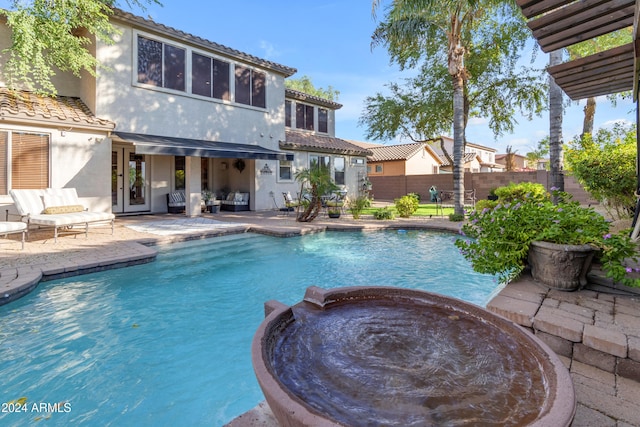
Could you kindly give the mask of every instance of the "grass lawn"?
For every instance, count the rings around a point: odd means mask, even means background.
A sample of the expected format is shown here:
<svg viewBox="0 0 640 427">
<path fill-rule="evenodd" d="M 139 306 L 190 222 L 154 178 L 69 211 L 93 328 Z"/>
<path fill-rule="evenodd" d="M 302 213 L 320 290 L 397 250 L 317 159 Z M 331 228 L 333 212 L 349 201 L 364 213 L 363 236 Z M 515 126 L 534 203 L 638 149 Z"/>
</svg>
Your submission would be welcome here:
<svg viewBox="0 0 640 427">
<path fill-rule="evenodd" d="M 422 216 L 428 217 L 431 216 L 439 216 L 443 214 L 439 211 L 441 210 L 436 211 L 436 204 L 420 204 L 417 211 L 411 216 L 419 217 Z M 376 210 L 382 209 L 377 207 L 368 207 L 370 208 L 365 208 L 362 212 L 363 215 L 373 215 Z M 448 215 L 454 213 L 454 209 L 451 207 L 443 207 L 444 217 L 448 217 Z M 394 206 L 388 207 L 393 211 L 396 218 L 398 217 L 397 212 Z"/>
</svg>

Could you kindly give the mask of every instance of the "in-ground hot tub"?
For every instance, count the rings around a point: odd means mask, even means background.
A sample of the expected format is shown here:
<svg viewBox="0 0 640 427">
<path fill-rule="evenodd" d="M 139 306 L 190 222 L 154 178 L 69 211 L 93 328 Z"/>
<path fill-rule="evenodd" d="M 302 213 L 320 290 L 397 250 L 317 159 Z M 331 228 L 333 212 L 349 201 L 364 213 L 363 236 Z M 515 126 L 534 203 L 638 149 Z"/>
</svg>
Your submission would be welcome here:
<svg viewBox="0 0 640 427">
<path fill-rule="evenodd" d="M 269 405 L 282 426 L 378 425 L 413 426 L 436 425 L 569 426 L 574 416 L 576 403 L 573 385 L 567 369 L 553 352 L 537 338 L 513 323 L 474 305 L 455 299 L 422 291 L 385 287 L 357 287 L 326 290 L 310 286 L 303 301 L 291 307 L 272 301 L 265 303 L 267 315 L 253 338 L 252 351 L 254 370 Z"/>
</svg>

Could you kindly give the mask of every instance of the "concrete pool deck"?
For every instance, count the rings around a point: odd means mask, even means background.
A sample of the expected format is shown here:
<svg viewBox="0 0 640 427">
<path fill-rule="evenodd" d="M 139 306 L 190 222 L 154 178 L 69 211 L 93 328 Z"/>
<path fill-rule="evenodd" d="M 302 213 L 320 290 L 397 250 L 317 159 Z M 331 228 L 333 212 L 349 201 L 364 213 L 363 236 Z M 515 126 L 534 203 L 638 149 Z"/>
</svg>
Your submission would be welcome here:
<svg viewBox="0 0 640 427">
<path fill-rule="evenodd" d="M 600 286 L 572 293 L 553 291 L 539 285 L 525 275 L 517 281 L 507 286 L 492 299 L 487 308 L 510 319 L 538 335 L 560 356 L 570 370 L 578 399 L 577 411 L 573 426 L 640 426 L 640 411 L 637 400 L 640 395 L 640 295 L 622 293 Z M 12 235 L 0 240 L 0 304 L 8 303 L 33 290 L 42 281 L 153 261 L 157 253 L 154 246 L 180 241 L 213 237 L 226 234 L 252 232 L 285 237 L 328 230 L 372 230 L 388 228 L 413 229 L 431 229 L 457 232 L 460 225 L 441 218 L 412 218 L 404 220 L 378 221 L 368 218 L 353 220 L 349 214 L 338 219 L 320 218 L 309 224 L 297 223 L 294 215 L 285 216 L 281 211 L 263 212 L 224 212 L 186 219 L 183 215 L 147 215 L 116 218 L 114 236 L 109 225 L 92 227 L 86 240 L 83 232 L 64 234 L 54 243 L 52 230 L 37 230 L 31 232 L 24 250 L 20 250 L 19 235 Z M 278 425 L 264 403 L 229 423 L 233 427 Z M 172 224 L 177 232 L 171 233 Z"/>
</svg>

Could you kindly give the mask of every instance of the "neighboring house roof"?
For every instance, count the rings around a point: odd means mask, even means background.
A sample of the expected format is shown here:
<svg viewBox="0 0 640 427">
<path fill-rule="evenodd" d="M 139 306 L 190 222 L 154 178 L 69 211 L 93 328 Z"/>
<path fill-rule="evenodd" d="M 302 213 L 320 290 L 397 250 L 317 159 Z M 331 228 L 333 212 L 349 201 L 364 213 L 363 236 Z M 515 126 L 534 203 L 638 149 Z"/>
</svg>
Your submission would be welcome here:
<svg viewBox="0 0 640 427">
<path fill-rule="evenodd" d="M 220 54 L 227 57 L 237 58 L 245 61 L 249 63 L 273 70 L 281 73 L 288 77 L 296 73 L 297 69 L 283 65 L 254 56 L 228 47 L 185 32 L 153 21 L 116 8 L 113 8 L 114 12 L 113 19 L 123 21 L 134 27 L 140 28 L 148 31 L 162 34 Z"/>
<path fill-rule="evenodd" d="M 370 149 L 373 155 L 368 158 L 368 161 L 373 162 L 391 161 L 402 160 L 407 160 L 423 150 L 428 151 L 434 159 L 441 163 L 442 159 L 424 142 L 394 145 L 371 147 Z"/>
<path fill-rule="evenodd" d="M 299 91 L 291 89 L 285 89 L 285 97 L 294 99 L 302 101 L 305 101 L 329 108 L 335 110 L 342 108 L 342 104 L 316 96 L 312 95 Z"/>
<path fill-rule="evenodd" d="M 496 162 L 497 162 L 506 158 L 508 154 L 496 154 L 495 156 Z M 512 154 L 513 156 L 518 158 L 526 160 L 527 158 L 528 157 L 519 154 L 513 153 Z"/>
<path fill-rule="evenodd" d="M 24 91 L 13 91 L 0 86 L 0 120 L 12 119 L 19 121 L 45 122 L 49 125 L 53 124 L 68 127 L 101 128 L 111 130 L 115 128 L 114 122 L 96 117 L 82 100 L 76 97 L 60 96 L 51 97 L 38 95 L 32 92 Z"/>
<path fill-rule="evenodd" d="M 466 143 L 466 147 L 471 147 L 481 149 L 485 151 L 494 152 L 498 151 L 497 150 L 491 147 L 485 146 L 475 143 L 467 141 Z M 441 137 L 434 138 L 433 141 L 438 143 L 439 145 L 439 139 L 443 139 L 445 141 L 445 145 L 450 146 L 448 145 L 453 146 L 454 141 L 453 138 L 446 136 L 439 136 Z"/>
<path fill-rule="evenodd" d="M 372 154 L 370 150 L 364 149 L 342 139 L 306 132 L 288 130 L 285 132 L 287 140 L 278 142 L 281 149 L 335 153 L 358 156 L 368 156 Z"/>
<path fill-rule="evenodd" d="M 381 147 L 385 146 L 383 144 L 375 143 L 370 143 L 361 141 L 351 140 L 346 140 L 349 142 L 362 148 L 369 149 L 376 147 Z"/>
<path fill-rule="evenodd" d="M 463 159 L 463 164 L 465 164 L 471 162 L 477 158 L 478 158 L 479 161 L 479 156 L 475 153 L 465 153 Z M 443 155 L 442 160 L 443 162 L 442 167 L 451 166 L 451 164 Z"/>
</svg>

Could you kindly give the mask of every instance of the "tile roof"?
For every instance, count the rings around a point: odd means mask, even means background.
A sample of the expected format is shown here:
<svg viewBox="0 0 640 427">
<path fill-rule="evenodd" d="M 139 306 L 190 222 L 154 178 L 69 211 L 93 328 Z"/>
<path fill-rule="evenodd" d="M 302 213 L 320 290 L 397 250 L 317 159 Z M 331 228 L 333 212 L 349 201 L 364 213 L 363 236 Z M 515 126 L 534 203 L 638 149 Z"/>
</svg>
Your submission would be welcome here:
<svg viewBox="0 0 640 427">
<path fill-rule="evenodd" d="M 381 147 L 385 145 L 378 143 L 372 143 L 360 141 L 352 140 L 346 140 L 349 142 L 362 148 L 369 149 L 376 147 Z"/>
<path fill-rule="evenodd" d="M 220 54 L 229 57 L 237 58 L 252 64 L 277 71 L 283 74 L 287 77 L 296 73 L 297 69 L 283 65 L 254 56 L 231 48 L 188 33 L 153 21 L 116 8 L 114 8 L 114 13 L 113 18 L 123 21 L 135 27 L 140 28 L 178 39 Z"/>
<path fill-rule="evenodd" d="M 290 130 L 286 130 L 286 141 L 280 141 L 280 148 L 293 150 L 322 152 L 361 156 L 367 156 L 372 154 L 370 150 L 365 149 L 355 145 L 345 140 L 329 136 L 319 135 L 309 132 L 303 132 Z"/>
<path fill-rule="evenodd" d="M 38 95 L 32 92 L 24 91 L 13 91 L 0 86 L 0 120 L 14 119 L 45 122 L 74 127 L 98 127 L 108 129 L 115 129 L 115 124 L 108 120 L 97 118 L 80 98 L 64 96 L 51 97 Z"/>
<path fill-rule="evenodd" d="M 343 105 L 333 101 L 327 99 L 312 95 L 299 91 L 291 89 L 285 89 L 285 97 L 291 98 L 302 101 L 306 101 L 326 107 L 335 110 L 342 108 Z"/>
<path fill-rule="evenodd" d="M 465 164 L 470 162 L 477 158 L 479 156 L 475 153 L 465 153 L 463 159 L 463 164 Z M 441 156 L 443 163 L 441 166 L 445 167 L 446 166 L 451 166 L 451 163 L 445 158 L 447 157 Z"/>
<path fill-rule="evenodd" d="M 370 150 L 373 153 L 368 160 L 373 162 L 382 161 L 406 160 L 425 148 L 425 143 L 411 143 L 409 144 L 403 144 L 375 147 L 371 147 Z"/>
</svg>

